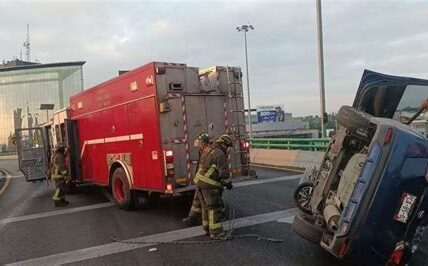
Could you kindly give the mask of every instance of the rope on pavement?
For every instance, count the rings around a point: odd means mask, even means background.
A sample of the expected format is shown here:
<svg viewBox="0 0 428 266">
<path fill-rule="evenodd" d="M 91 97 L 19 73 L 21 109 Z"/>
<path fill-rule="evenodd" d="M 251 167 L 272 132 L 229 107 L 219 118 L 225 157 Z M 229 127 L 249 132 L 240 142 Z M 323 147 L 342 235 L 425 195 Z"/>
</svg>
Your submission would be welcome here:
<svg viewBox="0 0 428 266">
<path fill-rule="evenodd" d="M 282 239 L 278 239 L 266 237 L 262 236 L 258 234 L 242 234 L 240 235 L 232 236 L 232 238 L 228 238 L 215 240 L 206 240 L 184 241 L 150 241 L 140 240 L 142 241 L 136 240 L 123 240 L 113 236 L 110 239 L 116 242 L 121 243 L 127 244 L 152 245 L 164 244 L 187 245 L 195 245 L 212 244 L 224 242 L 229 241 L 234 239 L 253 238 L 262 241 L 264 241 L 276 243 L 282 243 L 283 241 Z"/>
<path fill-rule="evenodd" d="M 162 244 L 183 245 L 197 245 L 212 244 L 224 242 L 236 239 L 252 238 L 260 241 L 264 241 L 274 243 L 282 243 L 283 239 L 272 238 L 263 236 L 258 234 L 245 234 L 233 235 L 233 231 L 235 230 L 235 215 L 236 211 L 232 206 L 234 198 L 232 190 L 229 194 L 230 195 L 228 204 L 229 208 L 229 229 L 225 238 L 224 239 L 208 240 L 183 241 L 162 241 L 128 240 L 124 240 L 120 239 L 115 236 L 112 236 L 111 239 L 112 240 L 119 243 L 129 244 L 152 245 Z"/>
</svg>

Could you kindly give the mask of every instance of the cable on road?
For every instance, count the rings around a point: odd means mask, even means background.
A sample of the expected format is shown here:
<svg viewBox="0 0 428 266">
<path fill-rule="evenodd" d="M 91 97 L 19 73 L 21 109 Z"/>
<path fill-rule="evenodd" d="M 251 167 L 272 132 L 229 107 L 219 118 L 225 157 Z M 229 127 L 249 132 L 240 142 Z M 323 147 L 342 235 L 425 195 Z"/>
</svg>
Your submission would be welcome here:
<svg viewBox="0 0 428 266">
<path fill-rule="evenodd" d="M 134 240 L 124 240 L 120 239 L 115 236 L 111 236 L 110 239 L 114 241 L 119 243 L 130 244 L 153 245 L 163 244 L 182 245 L 195 245 L 214 244 L 233 240 L 238 239 L 252 238 L 260 241 L 264 241 L 274 243 L 282 243 L 285 241 L 282 239 L 272 238 L 263 236 L 258 234 L 246 234 L 232 235 L 235 228 L 235 210 L 232 206 L 233 204 L 234 196 L 232 191 L 230 191 L 229 194 L 230 195 L 228 204 L 229 208 L 229 219 L 230 217 L 229 225 L 229 229 L 227 232 L 227 236 L 225 239 L 211 240 L 180 241 L 148 241 L 140 240 L 142 241 Z"/>
</svg>

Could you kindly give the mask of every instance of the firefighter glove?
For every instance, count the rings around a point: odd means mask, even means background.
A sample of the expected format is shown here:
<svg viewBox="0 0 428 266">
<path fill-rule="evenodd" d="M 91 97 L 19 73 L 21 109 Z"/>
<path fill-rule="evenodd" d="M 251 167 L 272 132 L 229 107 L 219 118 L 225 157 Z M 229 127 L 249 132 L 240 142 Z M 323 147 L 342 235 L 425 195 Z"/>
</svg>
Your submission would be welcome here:
<svg viewBox="0 0 428 266">
<path fill-rule="evenodd" d="M 230 182 L 227 183 L 223 185 L 225 186 L 227 190 L 231 190 L 233 187 L 232 183 Z"/>
</svg>

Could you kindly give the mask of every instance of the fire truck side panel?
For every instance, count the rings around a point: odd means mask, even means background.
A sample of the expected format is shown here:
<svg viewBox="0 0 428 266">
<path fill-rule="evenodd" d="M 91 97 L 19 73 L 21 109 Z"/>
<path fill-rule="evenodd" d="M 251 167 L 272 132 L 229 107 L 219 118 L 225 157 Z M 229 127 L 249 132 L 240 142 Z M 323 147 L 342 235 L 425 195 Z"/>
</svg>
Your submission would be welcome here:
<svg viewBox="0 0 428 266">
<path fill-rule="evenodd" d="M 188 131 L 190 150 L 190 158 L 192 162 L 191 169 L 192 177 L 196 171 L 195 167 L 199 156 L 197 147 L 194 147 L 194 140 L 200 133 L 205 132 L 210 133 L 208 126 L 207 119 L 206 100 L 207 100 L 205 96 L 186 96 L 186 108 L 191 115 L 188 115 L 188 121 L 189 133 Z"/>
<path fill-rule="evenodd" d="M 197 153 L 197 149 L 193 147 L 193 141 L 196 134 L 206 130 L 204 103 L 194 102 L 190 100 L 199 101 L 204 98 L 195 94 L 200 93 L 200 87 L 198 73 L 198 69 L 179 64 L 167 64 L 157 63 L 156 66 L 164 68 L 165 72 L 156 76 L 157 84 L 158 97 L 160 104 L 166 105 L 165 110 L 161 111 L 159 115 L 160 119 L 161 135 L 162 148 L 166 151 L 172 150 L 174 157 L 174 179 L 170 181 L 177 186 L 186 186 L 191 184 L 190 179 L 194 174 L 194 163 L 198 158 Z M 200 108 L 197 113 L 187 111 L 190 105 L 196 105 Z M 194 126 L 196 120 L 200 120 L 199 122 L 200 126 Z"/>
<path fill-rule="evenodd" d="M 233 174 L 239 174 L 242 169 L 241 166 L 246 164 L 248 160 L 248 153 L 244 152 L 242 145 L 246 142 L 245 124 L 244 105 L 242 94 L 241 69 L 236 67 L 230 67 L 214 66 L 209 68 L 200 70 L 199 73 L 201 81 L 202 89 L 204 91 L 212 92 L 214 94 L 221 94 L 225 97 L 209 100 L 210 104 L 207 105 L 207 114 L 214 116 L 209 118 L 209 120 L 215 121 L 215 131 L 221 128 L 225 128 L 226 125 L 219 127 L 218 123 L 221 122 L 220 116 L 213 115 L 216 113 L 219 114 L 221 109 L 223 123 L 227 121 L 227 132 L 231 135 L 234 140 L 234 149 L 230 151 L 230 161 Z M 227 115 L 224 114 L 224 109 L 226 109 Z"/>
<path fill-rule="evenodd" d="M 157 105 L 155 97 L 150 97 L 134 103 L 129 104 L 128 116 L 130 123 L 130 132 L 131 136 L 138 136 L 139 132 L 143 132 L 142 139 L 134 141 L 133 147 L 135 150 L 132 160 L 134 175 L 134 184 L 135 188 L 142 189 L 165 190 L 165 179 L 163 167 L 163 153 L 160 147 L 158 122 Z"/>
<path fill-rule="evenodd" d="M 78 126 L 82 171 L 84 180 L 103 185 L 109 185 L 110 168 L 116 161 L 120 161 L 130 174 L 130 181 L 132 189 L 151 190 L 164 190 L 164 183 L 163 156 L 160 147 L 158 115 L 158 107 L 156 97 L 156 89 L 154 67 L 153 63 L 150 63 L 71 97 L 70 102 L 72 118 L 78 121 Z"/>
</svg>

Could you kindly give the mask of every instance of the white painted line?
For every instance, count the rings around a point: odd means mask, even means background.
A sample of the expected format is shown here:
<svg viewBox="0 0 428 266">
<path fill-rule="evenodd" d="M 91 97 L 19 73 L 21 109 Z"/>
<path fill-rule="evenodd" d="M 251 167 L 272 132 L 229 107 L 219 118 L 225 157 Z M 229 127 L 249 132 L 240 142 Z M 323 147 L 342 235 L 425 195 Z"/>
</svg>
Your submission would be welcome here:
<svg viewBox="0 0 428 266">
<path fill-rule="evenodd" d="M 17 175 L 13 176 L 9 176 L 6 178 L 12 178 L 10 179 L 17 178 L 24 178 L 24 175 Z"/>
<path fill-rule="evenodd" d="M 12 263 L 6 265 L 56 265 L 76 262 L 124 252 L 140 248 L 155 245 L 153 244 L 130 244 L 113 242 L 108 244 L 90 247 L 51 255 Z M 175 241 L 204 235 L 205 233 L 201 226 L 195 227 L 160 233 L 147 236 L 130 239 L 127 240 L 131 241 Z M 238 228 L 250 226 L 276 221 L 284 217 L 293 216 L 297 213 L 297 208 L 251 216 L 235 219 L 233 227 Z M 227 221 L 226 225 L 229 225 Z"/>
<path fill-rule="evenodd" d="M 136 134 L 130 135 L 130 139 L 133 140 L 143 139 L 143 135 L 141 132 L 140 134 Z"/>
<path fill-rule="evenodd" d="M 33 214 L 29 215 L 6 218 L 0 220 L 0 225 L 3 225 L 11 223 L 29 220 L 54 216 L 65 214 L 73 213 L 77 212 L 103 208 L 110 207 L 116 205 L 112 202 L 109 202 L 105 203 L 97 204 L 85 206 L 73 208 L 54 211 L 50 211 L 46 212 Z"/>
<path fill-rule="evenodd" d="M 252 185 L 268 183 L 275 182 L 290 180 L 298 179 L 301 178 L 302 175 L 291 175 L 289 176 L 285 176 L 270 178 L 259 179 L 255 180 L 239 182 L 233 184 L 235 188 L 236 187 L 247 186 Z"/>
<path fill-rule="evenodd" d="M 290 216 L 279 219 L 277 222 L 292 224 L 295 216 L 293 215 L 294 216 Z"/>
<path fill-rule="evenodd" d="M 102 138 L 100 139 L 95 139 L 84 141 L 87 142 L 85 143 L 89 145 L 96 144 L 100 144 L 104 143 L 105 140 Z"/>
<path fill-rule="evenodd" d="M 120 136 L 105 138 L 105 143 L 117 142 L 126 141 L 130 140 L 130 135 L 123 135 L 125 136 Z"/>
<path fill-rule="evenodd" d="M 102 192 L 110 202 L 79 207 L 73 208 L 54 211 L 51 211 L 29 215 L 6 218 L 0 220 L 0 225 L 4 225 L 10 223 L 29 220 L 54 216 L 65 214 L 102 208 L 114 206 L 115 205 L 114 200 L 110 193 L 109 193 L 103 188 Z M 261 179 L 236 183 L 235 182 L 234 187 L 240 187 L 254 185 L 283 181 L 290 180 L 298 179 L 302 175 L 294 175 L 292 176 L 286 176 L 271 178 Z"/>
</svg>

